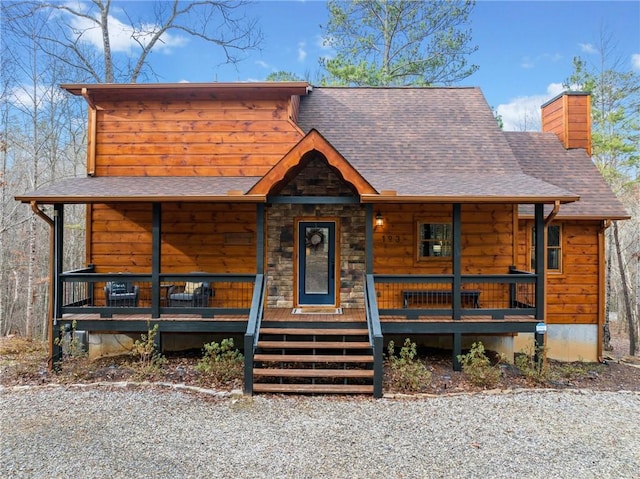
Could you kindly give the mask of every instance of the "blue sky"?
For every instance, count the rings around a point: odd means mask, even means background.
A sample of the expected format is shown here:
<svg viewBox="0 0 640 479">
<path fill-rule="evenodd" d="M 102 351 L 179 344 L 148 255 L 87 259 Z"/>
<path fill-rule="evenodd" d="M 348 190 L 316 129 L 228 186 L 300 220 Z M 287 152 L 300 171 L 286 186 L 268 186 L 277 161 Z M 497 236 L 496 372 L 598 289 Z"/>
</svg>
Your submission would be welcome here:
<svg viewBox="0 0 640 479">
<path fill-rule="evenodd" d="M 480 49 L 470 57 L 470 62 L 479 65 L 480 69 L 461 84 L 481 87 L 490 105 L 504 117 L 506 129 L 537 128 L 540 105 L 560 92 L 562 83 L 572 71 L 572 58 L 578 55 L 591 62 L 598 58 L 595 52 L 603 27 L 612 35 L 624 68 L 640 72 L 640 1 L 480 1 L 476 5 L 470 23 L 474 42 Z M 320 73 L 318 59 L 323 56 L 330 56 L 332 52 L 322 45 L 322 25 L 326 25 L 328 16 L 325 2 L 309 0 L 269 1 L 262 0 L 248 7 L 248 14 L 257 17 L 265 37 L 262 50 L 254 52 L 236 66 L 220 65 L 223 59 L 221 50 L 175 34 L 165 39 L 165 48 L 154 53 L 151 62 L 161 82 L 260 81 L 273 71 L 289 71 L 314 81 Z M 151 6 L 151 2 L 126 3 L 142 10 Z M 118 20 L 118 12 L 114 7 L 110 26 Z M 124 33 L 121 38 L 124 49 L 127 39 Z"/>
<path fill-rule="evenodd" d="M 598 57 L 594 51 L 603 28 L 612 34 L 624 66 L 640 73 L 640 1 L 477 1 L 471 20 L 473 41 L 480 48 L 469 60 L 480 67 L 479 71 L 464 81 L 464 85 L 480 86 L 490 104 L 501 113 L 508 129 L 536 128 L 539 105 L 559 93 L 562 83 L 572 71 L 572 60 L 575 55 L 594 62 Z M 318 58 L 332 53 L 322 46 L 322 28 L 328 19 L 325 1 L 260 1 L 250 8 L 249 13 L 257 16 L 265 36 L 264 49 L 252 54 L 236 67 L 216 65 L 220 62 L 220 52 L 182 49 L 180 61 L 157 71 L 163 75 L 163 81 L 245 81 L 262 80 L 273 71 L 290 71 L 315 81 L 319 72 Z"/>
</svg>

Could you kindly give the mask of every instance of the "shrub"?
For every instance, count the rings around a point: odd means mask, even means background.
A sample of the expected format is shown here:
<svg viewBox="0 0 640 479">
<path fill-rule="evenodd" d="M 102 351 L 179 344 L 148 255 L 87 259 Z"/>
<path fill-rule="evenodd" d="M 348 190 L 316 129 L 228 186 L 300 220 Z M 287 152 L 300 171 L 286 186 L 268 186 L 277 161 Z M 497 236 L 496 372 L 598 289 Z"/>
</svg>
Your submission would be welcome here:
<svg viewBox="0 0 640 479">
<path fill-rule="evenodd" d="M 151 329 L 148 324 L 148 330 L 147 334 L 142 334 L 140 339 L 135 341 L 132 350 L 132 355 L 138 359 L 138 365 L 142 370 L 143 373 L 151 373 L 157 371 L 160 367 L 166 363 L 166 359 L 161 353 L 156 350 L 155 343 L 155 338 L 158 333 L 158 324 L 155 324 Z"/>
<path fill-rule="evenodd" d="M 544 360 L 545 352 L 543 348 L 536 346 L 535 350 L 531 347 L 517 354 L 515 360 L 515 366 L 525 378 L 536 383 L 546 383 L 550 378 L 550 371 L 548 365 Z"/>
<path fill-rule="evenodd" d="M 398 390 L 404 392 L 418 392 L 424 390 L 431 382 L 431 373 L 422 361 L 416 360 L 417 352 L 417 348 L 416 343 L 412 342 L 409 338 L 406 338 L 403 346 L 399 352 L 399 357 L 395 353 L 395 345 L 393 341 L 389 341 L 387 349 L 388 379 L 387 383 L 391 389 Z"/>
<path fill-rule="evenodd" d="M 79 338 L 79 334 L 76 334 L 77 322 L 73 321 L 71 327 L 72 328 L 62 332 L 61 336 L 54 339 L 54 344 L 61 347 L 62 351 L 62 359 L 66 361 L 73 359 L 83 358 L 87 356 L 87 354 Z"/>
<path fill-rule="evenodd" d="M 244 361 L 243 355 L 234 347 L 234 342 L 232 338 L 222 339 L 221 343 L 213 342 L 205 344 L 203 350 L 203 356 L 196 366 L 197 370 L 207 375 L 212 379 L 218 382 L 228 383 L 242 378 Z"/>
<path fill-rule="evenodd" d="M 475 386 L 490 387 L 494 387 L 499 381 L 501 373 L 499 366 L 500 359 L 497 364 L 492 365 L 491 361 L 485 352 L 484 345 L 480 342 L 474 342 L 471 347 L 470 351 L 466 354 L 457 356 L 458 360 L 461 364 L 463 373 Z"/>
</svg>

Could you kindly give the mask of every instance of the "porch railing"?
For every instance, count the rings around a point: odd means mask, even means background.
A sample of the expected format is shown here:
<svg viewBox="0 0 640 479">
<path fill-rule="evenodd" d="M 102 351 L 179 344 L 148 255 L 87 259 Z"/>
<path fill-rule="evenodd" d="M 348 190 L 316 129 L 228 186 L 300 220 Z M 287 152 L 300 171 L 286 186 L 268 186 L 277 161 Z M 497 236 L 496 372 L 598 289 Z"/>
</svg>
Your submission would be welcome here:
<svg viewBox="0 0 640 479">
<path fill-rule="evenodd" d="M 244 392 L 247 394 L 253 394 L 253 372 L 254 354 L 256 350 L 259 338 L 259 333 L 262 320 L 263 319 L 267 276 L 259 273 L 256 278 L 250 314 L 244 338 Z"/>
<path fill-rule="evenodd" d="M 377 398 L 382 397 L 383 389 L 383 337 L 377 303 L 374 276 L 371 274 L 366 274 L 364 283 L 365 291 L 364 297 L 365 301 L 365 311 L 368 329 L 369 341 L 373 351 L 374 363 L 373 367 L 374 371 L 374 375 L 373 384 L 374 388 L 373 395 Z"/>
<path fill-rule="evenodd" d="M 517 270 L 512 268 L 508 274 L 460 275 L 459 292 L 454 294 L 454 276 L 449 274 L 431 275 L 373 275 L 380 316 L 403 316 L 409 319 L 415 319 L 421 316 L 443 316 L 458 320 L 465 316 L 489 316 L 494 319 L 502 319 L 506 316 L 536 316 L 537 311 L 535 306 L 537 274 Z"/>
<path fill-rule="evenodd" d="M 158 275 L 130 273 L 95 273 L 95 268 L 91 267 L 67 272 L 60 274 L 61 300 L 57 315 L 70 314 L 97 314 L 105 318 L 111 317 L 115 314 L 149 314 L 153 318 L 158 318 L 163 314 L 198 315 L 208 318 L 212 318 L 218 315 L 248 315 L 251 309 L 256 274 L 216 274 L 212 273 L 162 274 Z M 112 294 L 116 286 L 121 289 Z"/>
</svg>

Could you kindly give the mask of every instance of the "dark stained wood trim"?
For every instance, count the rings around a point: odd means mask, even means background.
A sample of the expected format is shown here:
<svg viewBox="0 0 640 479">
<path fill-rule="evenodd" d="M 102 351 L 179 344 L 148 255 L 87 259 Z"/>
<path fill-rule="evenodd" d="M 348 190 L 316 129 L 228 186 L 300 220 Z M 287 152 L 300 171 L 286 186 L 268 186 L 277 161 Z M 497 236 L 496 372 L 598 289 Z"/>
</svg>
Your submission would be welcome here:
<svg viewBox="0 0 640 479">
<path fill-rule="evenodd" d="M 536 290 L 535 303 L 537 315 L 546 324 L 546 231 L 544 219 L 544 205 L 538 203 L 535 207 L 535 222 L 536 247 L 535 256 Z M 540 334 L 536 334 L 537 347 L 543 348 L 544 335 Z"/>
</svg>

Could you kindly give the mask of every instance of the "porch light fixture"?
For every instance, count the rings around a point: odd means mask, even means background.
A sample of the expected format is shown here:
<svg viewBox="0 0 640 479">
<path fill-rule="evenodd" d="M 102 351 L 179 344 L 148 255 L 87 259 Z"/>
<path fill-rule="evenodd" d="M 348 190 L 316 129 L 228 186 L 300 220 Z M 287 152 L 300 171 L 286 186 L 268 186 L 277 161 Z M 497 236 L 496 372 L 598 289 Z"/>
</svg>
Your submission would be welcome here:
<svg viewBox="0 0 640 479">
<path fill-rule="evenodd" d="M 380 227 L 384 225 L 384 218 L 379 210 L 376 214 L 375 219 L 375 225 Z"/>
</svg>

